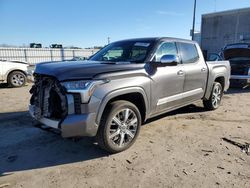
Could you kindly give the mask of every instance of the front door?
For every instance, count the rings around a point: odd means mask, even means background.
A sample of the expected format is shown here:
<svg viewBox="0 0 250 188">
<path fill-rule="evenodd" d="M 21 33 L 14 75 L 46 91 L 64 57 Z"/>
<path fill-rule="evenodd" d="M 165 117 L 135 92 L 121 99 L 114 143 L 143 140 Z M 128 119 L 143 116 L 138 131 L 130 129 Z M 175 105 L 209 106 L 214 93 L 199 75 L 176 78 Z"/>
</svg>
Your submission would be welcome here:
<svg viewBox="0 0 250 188">
<path fill-rule="evenodd" d="M 152 108 L 153 110 L 152 115 L 160 113 L 168 110 L 172 108 L 180 105 L 182 100 L 182 95 L 184 83 L 184 79 L 185 73 L 184 75 L 183 65 L 179 64 L 175 66 L 157 67 L 154 74 L 152 75 L 151 90 L 151 98 L 152 104 L 151 102 Z M 177 50 L 175 42 L 165 42 L 161 43 L 156 51 L 154 56 L 153 61 L 159 62 L 160 60 L 163 55 L 174 55 L 178 56 Z"/>
</svg>

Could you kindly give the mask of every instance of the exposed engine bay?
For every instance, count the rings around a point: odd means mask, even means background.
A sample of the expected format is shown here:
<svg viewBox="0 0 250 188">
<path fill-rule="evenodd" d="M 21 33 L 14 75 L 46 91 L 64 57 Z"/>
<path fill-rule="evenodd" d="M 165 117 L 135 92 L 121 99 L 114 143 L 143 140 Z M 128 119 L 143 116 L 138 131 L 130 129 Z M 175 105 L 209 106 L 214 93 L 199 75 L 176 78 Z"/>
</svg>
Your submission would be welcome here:
<svg viewBox="0 0 250 188">
<path fill-rule="evenodd" d="M 65 90 L 55 78 L 40 75 L 36 74 L 38 75 L 35 75 L 35 83 L 29 92 L 33 95 L 32 96 L 30 100 L 30 104 L 34 106 L 34 116 L 36 119 L 40 119 L 43 117 L 52 119 L 56 120 L 60 120 L 64 118 L 67 114 L 67 101 L 66 92 Z"/>
</svg>

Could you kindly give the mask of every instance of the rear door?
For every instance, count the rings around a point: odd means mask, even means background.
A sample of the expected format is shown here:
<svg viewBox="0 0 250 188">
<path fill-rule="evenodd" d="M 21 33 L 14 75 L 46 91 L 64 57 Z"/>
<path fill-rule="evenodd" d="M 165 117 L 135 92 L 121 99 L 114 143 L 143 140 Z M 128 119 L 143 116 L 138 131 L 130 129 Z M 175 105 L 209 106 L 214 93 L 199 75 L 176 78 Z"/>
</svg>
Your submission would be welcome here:
<svg viewBox="0 0 250 188">
<path fill-rule="evenodd" d="M 185 74 L 183 93 L 183 101 L 184 103 L 200 99 L 203 97 L 206 87 L 208 71 L 208 68 L 204 61 L 204 58 L 199 53 L 196 45 L 192 43 L 179 42 L 177 46 L 179 51 L 184 70 Z"/>
</svg>

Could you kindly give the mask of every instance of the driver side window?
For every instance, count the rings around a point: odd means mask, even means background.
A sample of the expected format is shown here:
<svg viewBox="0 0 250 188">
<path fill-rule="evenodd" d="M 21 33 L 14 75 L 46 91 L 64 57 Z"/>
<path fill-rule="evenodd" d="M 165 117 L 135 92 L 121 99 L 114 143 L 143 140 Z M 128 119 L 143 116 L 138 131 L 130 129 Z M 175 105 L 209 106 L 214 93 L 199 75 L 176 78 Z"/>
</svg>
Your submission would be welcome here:
<svg viewBox="0 0 250 188">
<path fill-rule="evenodd" d="M 159 62 L 160 62 L 162 56 L 167 55 L 173 55 L 177 56 L 178 55 L 176 46 L 175 42 L 165 42 L 163 43 L 162 43 L 158 49 L 157 49 L 155 54 L 154 61 Z"/>
</svg>

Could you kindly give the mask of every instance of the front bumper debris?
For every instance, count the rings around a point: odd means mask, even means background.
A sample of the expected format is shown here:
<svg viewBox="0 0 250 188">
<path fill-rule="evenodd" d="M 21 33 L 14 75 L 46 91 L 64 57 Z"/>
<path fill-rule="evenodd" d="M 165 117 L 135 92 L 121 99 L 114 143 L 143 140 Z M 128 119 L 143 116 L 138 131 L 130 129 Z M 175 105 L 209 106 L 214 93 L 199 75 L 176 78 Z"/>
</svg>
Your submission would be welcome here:
<svg viewBox="0 0 250 188">
<path fill-rule="evenodd" d="M 74 114 L 68 115 L 67 115 L 63 121 L 59 121 L 43 117 L 39 118 L 35 118 L 35 110 L 34 112 L 35 106 L 30 104 L 29 108 L 29 112 L 32 117 L 37 121 L 42 124 L 52 128 L 60 130 L 62 137 L 66 137 L 64 138 L 71 137 L 89 136 L 91 137 L 96 135 L 98 127 L 96 123 L 95 122 L 96 117 L 96 113 L 83 114 L 79 115 Z"/>
<path fill-rule="evenodd" d="M 29 112 L 32 117 L 33 118 L 38 121 L 40 121 L 38 122 L 52 128 L 57 129 L 59 128 L 59 121 L 49 119 L 49 118 L 42 117 L 38 118 L 40 119 L 36 118 L 35 112 L 36 108 L 34 105 L 29 105 Z"/>
<path fill-rule="evenodd" d="M 59 131 L 63 137 L 95 136 L 97 133 L 98 127 L 96 123 L 96 114 L 100 104 L 101 100 L 93 96 L 92 97 L 88 104 L 82 104 L 81 101 L 80 94 L 67 92 L 55 78 L 39 75 L 35 75 L 35 83 L 30 92 L 32 95 L 30 102 L 29 110 L 30 114 L 35 120 L 39 124 L 41 124 Z"/>
</svg>

